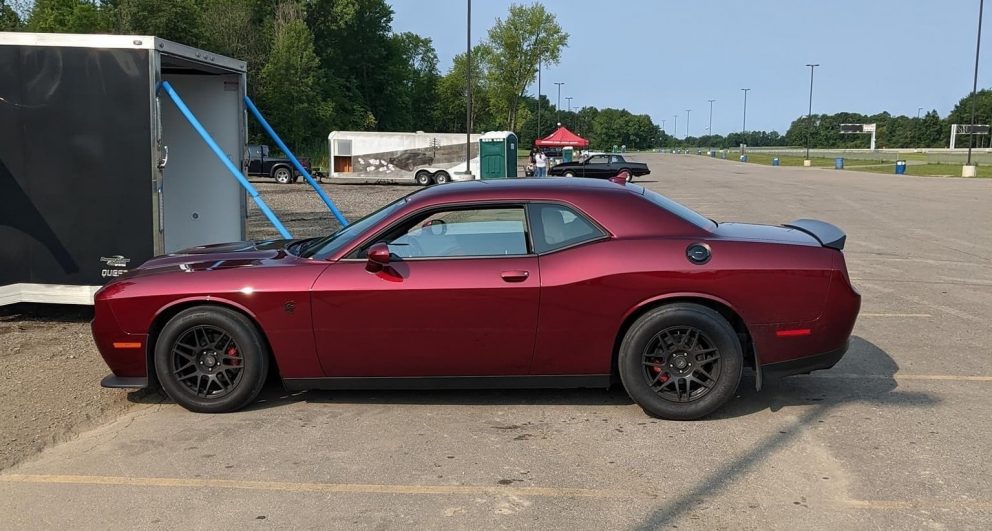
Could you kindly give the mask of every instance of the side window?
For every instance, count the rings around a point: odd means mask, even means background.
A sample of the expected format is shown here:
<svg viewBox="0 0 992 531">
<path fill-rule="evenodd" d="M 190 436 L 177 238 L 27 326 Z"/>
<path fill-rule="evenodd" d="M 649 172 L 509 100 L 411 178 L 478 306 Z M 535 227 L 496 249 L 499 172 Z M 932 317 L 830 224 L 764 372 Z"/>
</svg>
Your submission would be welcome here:
<svg viewBox="0 0 992 531">
<path fill-rule="evenodd" d="M 543 253 L 604 237 L 605 233 L 582 215 L 566 206 L 554 204 L 535 204 L 530 207 L 531 224 L 534 232 L 534 244 L 536 252 Z"/>
<path fill-rule="evenodd" d="M 434 258 L 468 256 L 482 257 L 524 255 L 528 254 L 526 221 L 524 207 L 500 207 L 496 208 L 444 210 L 434 212 L 424 217 L 418 217 L 415 221 L 406 223 L 379 240 L 387 243 L 392 254 L 402 258 Z"/>
<path fill-rule="evenodd" d="M 606 164 L 607 160 L 605 156 L 601 155 L 597 155 L 590 157 L 590 158 L 588 162 L 590 164 Z"/>
<path fill-rule="evenodd" d="M 610 163 L 619 163 L 623 162 L 619 156 L 611 156 L 610 159 Z"/>
</svg>

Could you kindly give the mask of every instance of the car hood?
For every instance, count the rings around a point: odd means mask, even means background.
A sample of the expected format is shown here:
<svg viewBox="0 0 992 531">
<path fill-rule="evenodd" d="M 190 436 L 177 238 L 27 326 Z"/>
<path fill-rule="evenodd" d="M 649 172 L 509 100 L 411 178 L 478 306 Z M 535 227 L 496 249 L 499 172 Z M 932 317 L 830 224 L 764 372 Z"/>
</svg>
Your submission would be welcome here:
<svg viewBox="0 0 992 531">
<path fill-rule="evenodd" d="M 291 244 L 301 240 L 265 240 L 263 241 L 244 241 L 198 246 L 178 251 L 150 259 L 137 268 L 130 270 L 125 276 L 130 278 L 178 271 L 189 272 L 254 267 L 269 265 L 276 265 L 289 259 L 297 259 L 294 255 L 289 254 L 286 249 Z"/>
<path fill-rule="evenodd" d="M 786 243 L 803 245 L 820 246 L 820 242 L 808 233 L 796 229 L 780 226 L 742 223 L 720 223 L 712 232 L 719 237 L 736 240 L 756 241 L 778 243 Z"/>
</svg>

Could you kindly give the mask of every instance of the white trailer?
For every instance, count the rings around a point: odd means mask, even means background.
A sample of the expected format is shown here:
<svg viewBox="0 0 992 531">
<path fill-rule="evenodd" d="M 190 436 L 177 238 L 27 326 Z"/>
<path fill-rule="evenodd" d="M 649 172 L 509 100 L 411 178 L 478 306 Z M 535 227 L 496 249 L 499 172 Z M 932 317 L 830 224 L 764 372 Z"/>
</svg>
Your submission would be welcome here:
<svg viewBox="0 0 992 531">
<path fill-rule="evenodd" d="M 465 178 L 455 174 L 464 173 L 466 150 L 465 133 L 392 132 L 345 131 L 333 131 L 328 135 L 330 178 L 368 181 L 415 181 L 420 184 L 442 183 Z M 478 176 L 479 134 L 472 134 L 470 138 L 471 167 L 473 176 Z"/>
</svg>

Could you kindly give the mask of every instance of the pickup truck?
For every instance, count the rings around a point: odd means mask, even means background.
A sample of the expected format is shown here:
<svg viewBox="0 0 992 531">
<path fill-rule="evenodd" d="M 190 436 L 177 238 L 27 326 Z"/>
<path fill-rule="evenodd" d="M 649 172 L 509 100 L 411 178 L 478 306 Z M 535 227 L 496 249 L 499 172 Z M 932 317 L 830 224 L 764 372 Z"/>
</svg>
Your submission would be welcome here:
<svg viewBox="0 0 992 531">
<path fill-rule="evenodd" d="M 287 184 L 300 181 L 301 174 L 297 172 L 288 158 L 270 156 L 269 145 L 247 145 L 247 152 L 245 173 L 249 176 L 269 177 L 281 184 Z M 325 175 L 318 169 L 312 168 L 309 159 L 300 157 L 298 161 L 310 172 L 311 176 L 318 180 L 322 179 Z"/>
</svg>

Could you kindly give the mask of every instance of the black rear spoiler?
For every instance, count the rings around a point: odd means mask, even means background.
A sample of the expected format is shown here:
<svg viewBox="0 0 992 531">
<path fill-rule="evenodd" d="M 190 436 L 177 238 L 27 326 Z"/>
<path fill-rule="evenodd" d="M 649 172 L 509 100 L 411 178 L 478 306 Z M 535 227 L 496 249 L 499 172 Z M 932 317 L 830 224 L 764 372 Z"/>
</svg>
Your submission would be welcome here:
<svg viewBox="0 0 992 531">
<path fill-rule="evenodd" d="M 846 234 L 838 227 L 829 223 L 817 220 L 809 219 L 799 219 L 783 225 L 785 227 L 795 229 L 811 235 L 820 242 L 822 246 L 839 250 L 843 250 L 846 239 Z"/>
</svg>

